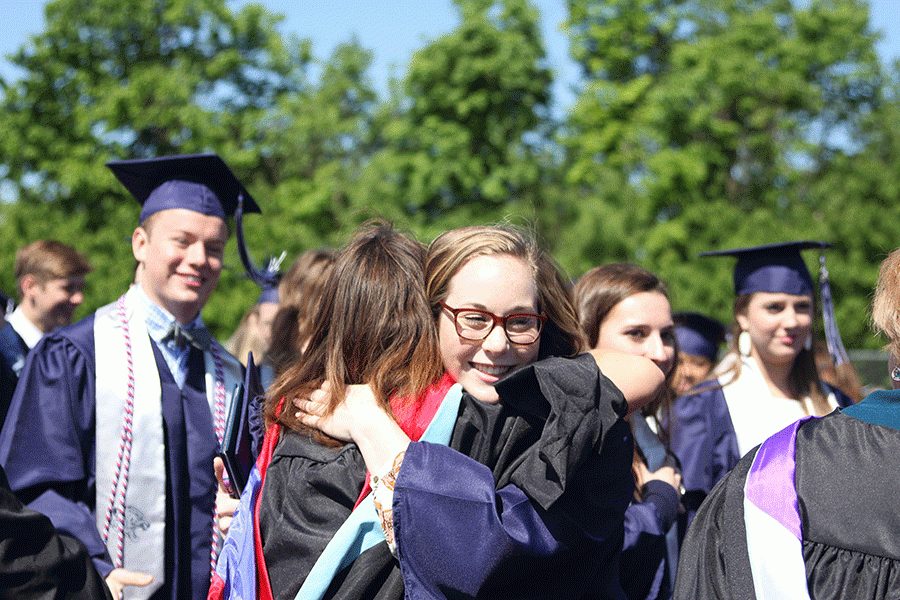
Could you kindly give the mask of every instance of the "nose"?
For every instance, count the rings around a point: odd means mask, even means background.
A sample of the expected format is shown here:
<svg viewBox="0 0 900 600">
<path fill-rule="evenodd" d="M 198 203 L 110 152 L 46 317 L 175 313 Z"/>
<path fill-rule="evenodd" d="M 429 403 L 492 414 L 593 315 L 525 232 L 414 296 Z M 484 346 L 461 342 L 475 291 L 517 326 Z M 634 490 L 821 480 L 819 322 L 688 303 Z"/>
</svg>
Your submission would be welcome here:
<svg viewBox="0 0 900 600">
<path fill-rule="evenodd" d="M 503 327 L 497 324 L 482 342 L 482 349 L 493 354 L 498 354 L 506 351 L 510 344 Z"/>
<path fill-rule="evenodd" d="M 791 306 L 786 308 L 784 315 L 784 328 L 793 328 L 799 326 L 799 320 L 797 311 Z"/>
<path fill-rule="evenodd" d="M 195 265 L 205 265 L 208 261 L 208 256 L 205 245 L 201 241 L 197 241 L 189 246 L 186 257 L 190 264 Z"/>
<path fill-rule="evenodd" d="M 70 304 L 77 306 L 84 302 L 84 294 L 82 290 L 79 290 L 71 295 L 69 299 Z"/>
<path fill-rule="evenodd" d="M 660 335 L 657 333 L 647 338 L 647 342 L 645 346 L 645 357 L 650 359 L 666 372 L 671 366 L 672 357 L 668 348 Z"/>
</svg>

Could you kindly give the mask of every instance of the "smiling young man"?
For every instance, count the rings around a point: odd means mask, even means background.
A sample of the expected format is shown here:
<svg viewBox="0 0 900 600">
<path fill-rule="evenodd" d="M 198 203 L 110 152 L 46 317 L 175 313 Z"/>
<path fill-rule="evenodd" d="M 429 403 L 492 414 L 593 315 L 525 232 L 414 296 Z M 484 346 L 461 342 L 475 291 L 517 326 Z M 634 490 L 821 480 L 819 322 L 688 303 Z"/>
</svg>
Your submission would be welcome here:
<svg viewBox="0 0 900 600">
<path fill-rule="evenodd" d="M 217 482 L 212 463 L 222 440 L 225 415 L 241 377 L 241 366 L 210 336 L 199 315 L 218 282 L 229 232 L 226 220 L 242 196 L 247 212 L 258 212 L 258 206 L 216 154 L 114 162 L 107 164 L 142 206 L 139 225 L 132 235 L 132 249 L 139 266 L 140 281 L 120 298 L 80 322 L 45 337 L 28 357 L 0 441 L 0 462 L 7 471 L 12 489 L 32 508 L 48 515 L 56 526 L 75 535 L 85 544 L 115 597 L 128 584 L 128 598 L 205 598 L 220 537 L 214 521 Z"/>
<path fill-rule="evenodd" d="M 4 378 L 10 382 L 10 387 L 4 386 L 0 401 L 0 424 L 1 428 L 11 400 L 13 391 L 30 349 L 36 345 L 43 335 L 63 326 L 70 325 L 75 309 L 84 301 L 83 291 L 85 276 L 93 269 L 87 259 L 75 249 L 56 240 L 43 239 L 31 243 L 19 249 L 16 254 L 15 267 L 16 283 L 19 305 L 7 318 L 7 323 L 0 328 L 0 369 Z"/>
</svg>

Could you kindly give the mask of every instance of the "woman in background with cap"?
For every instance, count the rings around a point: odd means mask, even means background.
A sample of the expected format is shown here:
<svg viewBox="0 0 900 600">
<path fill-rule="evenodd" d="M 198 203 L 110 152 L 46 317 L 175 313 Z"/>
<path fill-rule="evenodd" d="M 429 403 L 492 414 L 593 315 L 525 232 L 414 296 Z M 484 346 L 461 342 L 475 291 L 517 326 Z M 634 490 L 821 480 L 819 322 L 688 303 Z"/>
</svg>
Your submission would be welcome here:
<svg viewBox="0 0 900 600">
<path fill-rule="evenodd" d="M 790 424 L 747 454 L 711 493 L 698 512 L 683 544 L 674 597 L 678 599 L 735 598 L 745 599 L 784 598 L 807 600 L 895 598 L 900 587 L 900 545 L 897 540 L 897 499 L 900 495 L 900 468 L 896 459 L 900 443 L 900 372 L 896 367 L 900 353 L 900 250 L 893 251 L 881 265 L 872 308 L 872 321 L 888 338 L 890 375 L 895 389 L 875 391 L 858 403 L 819 419 L 804 419 Z"/>
<path fill-rule="evenodd" d="M 812 348 L 812 332 L 814 313 L 813 281 L 800 254 L 801 250 L 824 247 L 821 242 L 792 242 L 752 248 L 706 253 L 710 256 L 725 255 L 738 257 L 734 278 L 736 294 L 732 343 L 728 353 L 716 370 L 717 379 L 696 387 L 697 391 L 678 400 L 672 408 L 671 448 L 681 462 L 686 493 L 683 501 L 690 517 L 713 487 L 745 454 L 772 434 L 800 418 L 810 415 L 825 415 L 837 407 L 851 404 L 849 398 L 820 381 L 816 370 Z"/>
</svg>

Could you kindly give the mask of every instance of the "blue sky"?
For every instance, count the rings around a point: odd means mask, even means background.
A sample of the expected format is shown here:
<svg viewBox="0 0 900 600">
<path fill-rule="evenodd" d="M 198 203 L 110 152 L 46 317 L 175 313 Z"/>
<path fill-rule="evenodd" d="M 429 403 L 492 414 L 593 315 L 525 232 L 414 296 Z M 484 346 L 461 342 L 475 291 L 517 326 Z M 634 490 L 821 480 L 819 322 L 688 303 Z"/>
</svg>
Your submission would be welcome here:
<svg viewBox="0 0 900 600">
<path fill-rule="evenodd" d="M 374 60 L 370 74 L 377 88 L 384 93 L 389 75 L 402 76 L 404 68 L 413 53 L 428 41 L 452 30 L 459 21 L 452 0 L 261 0 L 262 4 L 272 11 L 285 14 L 280 32 L 312 39 L 314 55 L 319 58 L 327 57 L 335 45 L 356 35 L 363 47 L 373 51 Z M 573 96 L 569 90 L 577 75 L 577 68 L 568 59 L 567 39 L 560 26 L 566 15 L 565 0 L 533 0 L 540 12 L 549 65 L 557 72 L 557 84 L 554 93 L 559 110 L 572 102 Z M 0 74 L 5 78 L 16 77 L 16 70 L 4 57 L 28 41 L 30 35 L 41 32 L 44 26 L 44 0 L 0 0 Z M 881 30 L 885 37 L 877 47 L 884 61 L 900 59 L 900 0 L 870 0 L 872 29 Z M 231 0 L 232 6 L 241 6 L 247 0 Z"/>
</svg>

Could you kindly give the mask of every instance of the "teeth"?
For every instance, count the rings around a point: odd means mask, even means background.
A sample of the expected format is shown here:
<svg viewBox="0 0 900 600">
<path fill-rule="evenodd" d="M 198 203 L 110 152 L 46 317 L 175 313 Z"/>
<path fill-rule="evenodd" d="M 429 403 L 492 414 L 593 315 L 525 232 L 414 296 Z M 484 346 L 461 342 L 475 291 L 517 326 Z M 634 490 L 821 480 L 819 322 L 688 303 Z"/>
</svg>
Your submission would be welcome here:
<svg viewBox="0 0 900 600">
<path fill-rule="evenodd" d="M 511 368 L 508 366 L 498 366 L 483 364 L 474 365 L 476 369 L 486 374 L 493 376 L 499 376 L 507 372 Z"/>
</svg>

